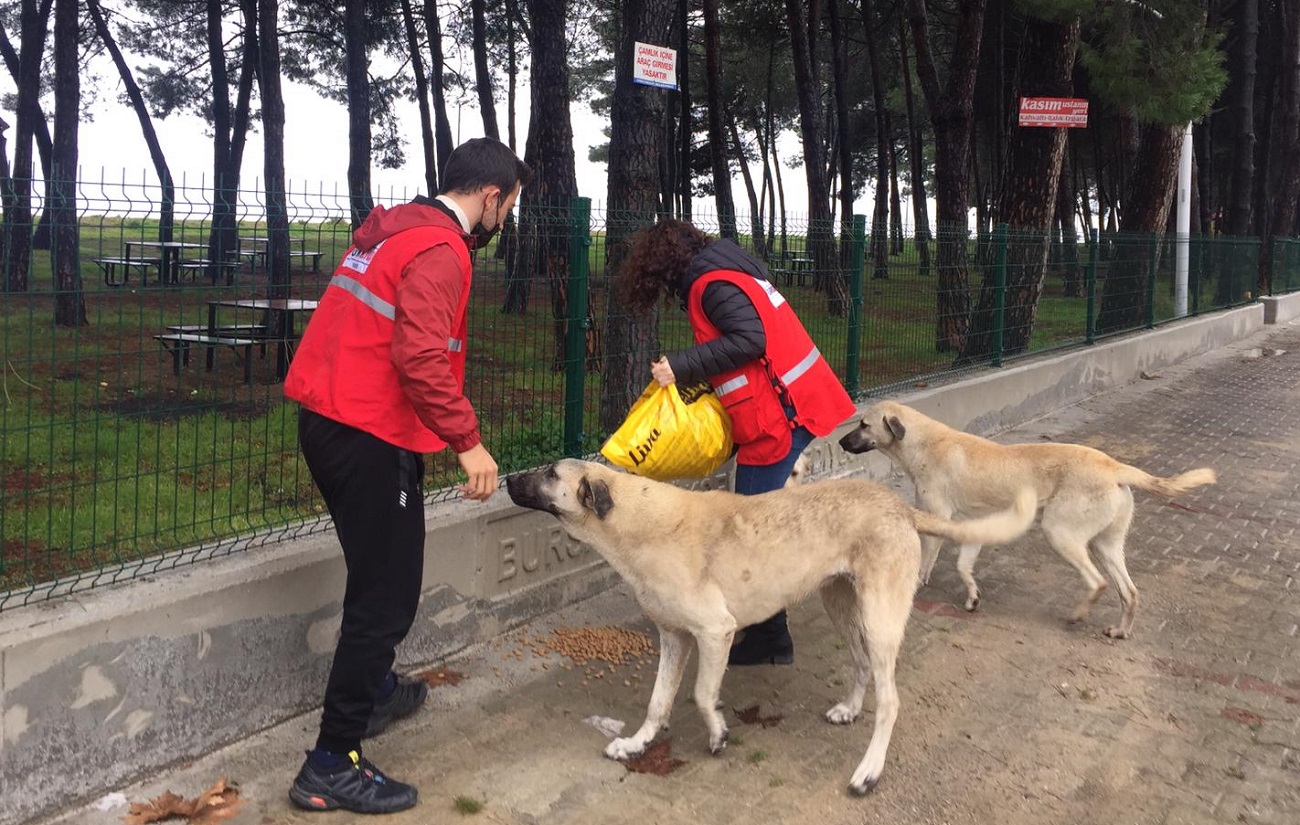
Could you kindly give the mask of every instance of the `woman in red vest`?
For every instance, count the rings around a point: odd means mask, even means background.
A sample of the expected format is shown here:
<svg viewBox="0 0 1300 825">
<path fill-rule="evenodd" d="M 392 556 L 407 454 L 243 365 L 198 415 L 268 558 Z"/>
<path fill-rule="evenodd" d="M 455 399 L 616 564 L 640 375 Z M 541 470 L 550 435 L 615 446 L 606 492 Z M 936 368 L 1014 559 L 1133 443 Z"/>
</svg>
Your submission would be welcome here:
<svg viewBox="0 0 1300 825">
<path fill-rule="evenodd" d="M 855 412 L 854 404 L 785 299 L 769 281 L 766 266 L 730 240 L 713 240 L 687 221 L 664 220 L 638 234 L 620 275 L 624 304 L 632 312 L 646 311 L 669 293 L 680 300 L 689 317 L 697 345 L 665 355 L 652 365 L 651 374 L 662 385 L 710 380 L 731 419 L 733 439 L 738 447 L 735 491 L 749 496 L 782 488 L 800 454 L 815 437 L 825 437 Z M 785 611 L 747 629 L 730 650 L 731 665 L 790 664 L 794 659 Z"/>
</svg>

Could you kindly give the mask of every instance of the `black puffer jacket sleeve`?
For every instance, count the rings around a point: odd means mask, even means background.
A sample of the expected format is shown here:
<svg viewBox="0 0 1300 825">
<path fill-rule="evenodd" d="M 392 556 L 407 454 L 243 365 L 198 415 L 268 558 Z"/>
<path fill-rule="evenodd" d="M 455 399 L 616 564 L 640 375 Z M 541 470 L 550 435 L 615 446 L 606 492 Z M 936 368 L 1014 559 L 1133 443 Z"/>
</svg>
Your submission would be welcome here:
<svg viewBox="0 0 1300 825">
<path fill-rule="evenodd" d="M 666 355 L 678 383 L 686 384 L 698 382 L 733 370 L 764 355 L 766 347 L 765 331 L 757 311 L 747 295 L 741 288 L 727 282 L 715 282 L 707 286 L 701 298 L 701 306 L 709 321 L 721 332 L 721 336 L 715 340 Z"/>
</svg>

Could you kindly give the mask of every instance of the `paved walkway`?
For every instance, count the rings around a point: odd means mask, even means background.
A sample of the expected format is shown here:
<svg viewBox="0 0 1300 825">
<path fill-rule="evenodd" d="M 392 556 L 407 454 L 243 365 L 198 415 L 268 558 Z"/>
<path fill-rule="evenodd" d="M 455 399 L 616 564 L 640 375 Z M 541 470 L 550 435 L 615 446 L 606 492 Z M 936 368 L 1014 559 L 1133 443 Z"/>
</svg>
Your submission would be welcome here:
<svg viewBox="0 0 1300 825">
<path fill-rule="evenodd" d="M 1300 823 L 1300 471 L 1300 325 L 1267 333 L 1002 435 L 1006 441 L 1048 439 L 1086 442 L 1160 475 L 1211 464 L 1221 481 L 1171 506 L 1141 492 L 1129 547 L 1130 571 L 1143 596 L 1134 639 L 1116 642 L 1100 634 L 1119 609 L 1114 594 L 1105 595 L 1088 623 L 1070 627 L 1064 621 L 1082 589 L 1074 572 L 1052 554 L 1036 529 L 1012 547 L 985 550 L 979 569 L 984 600 L 977 615 L 960 611 L 963 590 L 950 552 L 941 557 L 933 583 L 921 591 L 898 671 L 902 708 L 883 781 L 873 796 L 851 799 L 843 790 L 870 734 L 869 718 L 845 729 L 826 725 L 820 715 L 837 700 L 850 668 L 816 598 L 791 613 L 798 657 L 795 667 L 732 670 L 722 688 L 726 704 L 780 720 L 768 726 L 732 721 L 733 743 L 720 759 L 708 756 L 704 730 L 683 690 L 668 738 L 681 766 L 665 776 L 630 772 L 600 755 L 607 737 L 583 719 L 593 714 L 640 724 L 654 665 L 624 665 L 596 680 L 558 656 L 536 656 L 514 638 L 478 648 L 446 665 L 465 679 L 434 691 L 426 711 L 367 746 L 368 755 L 392 774 L 418 783 L 423 797 L 418 809 L 385 819 L 395 825 L 456 822 L 616 825 L 762 823 Z M 221 775 L 239 781 L 248 800 L 235 825 L 353 822 L 348 814 L 309 815 L 291 809 L 284 793 L 313 735 L 315 716 L 310 714 L 123 791 L 135 801 L 169 790 L 191 796 Z M 622 587 L 528 629 L 532 638 L 552 627 L 615 625 L 650 631 Z M 118 823 L 125 809 L 69 813 L 62 823 Z M 455 810 L 455 797 L 477 798 L 484 808 L 471 816 Z"/>
</svg>

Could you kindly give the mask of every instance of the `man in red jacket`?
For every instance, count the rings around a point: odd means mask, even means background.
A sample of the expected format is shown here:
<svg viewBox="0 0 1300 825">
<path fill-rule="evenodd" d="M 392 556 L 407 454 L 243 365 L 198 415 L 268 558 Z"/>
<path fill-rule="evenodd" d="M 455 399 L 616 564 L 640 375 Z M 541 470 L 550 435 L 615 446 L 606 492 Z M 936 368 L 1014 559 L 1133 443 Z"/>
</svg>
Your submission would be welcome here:
<svg viewBox="0 0 1300 825">
<path fill-rule="evenodd" d="M 302 809 L 386 813 L 412 808 L 418 797 L 415 787 L 388 777 L 361 755 L 361 741 L 420 708 L 428 693 L 425 684 L 394 675 L 395 649 L 412 626 L 419 598 L 424 555 L 423 454 L 451 447 L 468 479 L 461 489 L 466 498 L 483 502 L 498 488 L 497 464 L 481 442 L 476 414 L 463 392 L 472 250 L 483 247 L 501 226 L 533 173 L 504 143 L 486 138 L 470 140 L 451 153 L 442 176 L 442 194 L 392 208 L 377 206 L 360 226 L 305 331 L 285 381 L 285 396 L 300 402 L 299 441 L 307 465 L 332 517 L 347 566 L 342 625 L 326 689 L 319 736 L 289 791 L 291 800 Z"/>
</svg>

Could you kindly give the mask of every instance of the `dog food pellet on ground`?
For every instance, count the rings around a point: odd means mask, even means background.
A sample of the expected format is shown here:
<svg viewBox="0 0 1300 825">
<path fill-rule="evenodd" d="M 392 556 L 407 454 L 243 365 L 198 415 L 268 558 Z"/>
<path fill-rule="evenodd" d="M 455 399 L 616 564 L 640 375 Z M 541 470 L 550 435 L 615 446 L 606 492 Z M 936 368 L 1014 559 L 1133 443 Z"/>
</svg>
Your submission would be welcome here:
<svg viewBox="0 0 1300 825">
<path fill-rule="evenodd" d="M 611 673 L 614 665 L 622 665 L 654 651 L 654 644 L 648 636 L 640 632 L 614 627 L 560 627 L 545 635 L 532 638 L 522 636 L 517 644 L 540 656 L 556 654 L 566 657 L 581 667 L 593 661 L 600 661 L 609 664 Z"/>
</svg>

